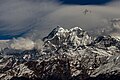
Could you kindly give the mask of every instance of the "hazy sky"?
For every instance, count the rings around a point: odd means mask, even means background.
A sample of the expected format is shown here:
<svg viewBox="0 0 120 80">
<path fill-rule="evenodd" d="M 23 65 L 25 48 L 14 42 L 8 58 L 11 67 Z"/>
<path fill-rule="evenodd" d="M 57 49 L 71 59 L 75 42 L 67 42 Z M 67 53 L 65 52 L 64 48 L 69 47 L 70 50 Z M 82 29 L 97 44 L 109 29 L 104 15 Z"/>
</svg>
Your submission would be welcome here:
<svg viewBox="0 0 120 80">
<path fill-rule="evenodd" d="M 73 27 L 78 26 L 86 30 L 91 34 L 95 34 L 102 29 L 107 30 L 107 32 L 111 32 L 113 30 L 110 25 L 109 22 L 110 19 L 116 18 L 120 18 L 120 10 L 119 12 L 120 5 L 120 1 L 118 0 L 0 0 L 0 39 L 7 39 L 15 37 L 19 37 L 24 36 L 36 38 L 42 38 L 47 35 L 50 31 L 58 25 L 60 25 L 65 28 L 69 28 Z M 85 15 L 84 13 L 83 13 L 85 9 L 87 9 L 91 12 Z"/>
</svg>

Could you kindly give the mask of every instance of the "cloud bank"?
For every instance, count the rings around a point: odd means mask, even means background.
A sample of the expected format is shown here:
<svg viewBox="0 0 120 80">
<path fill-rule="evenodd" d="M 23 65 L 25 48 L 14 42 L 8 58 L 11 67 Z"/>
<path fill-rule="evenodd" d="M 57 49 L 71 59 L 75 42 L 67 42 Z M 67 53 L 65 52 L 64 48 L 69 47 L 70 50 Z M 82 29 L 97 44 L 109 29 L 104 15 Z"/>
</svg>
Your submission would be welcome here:
<svg viewBox="0 0 120 80">
<path fill-rule="evenodd" d="M 111 27 L 111 23 L 109 21 L 114 18 L 120 18 L 120 13 L 119 9 L 120 7 L 117 5 L 120 4 L 115 2 L 120 0 L 117 0 L 105 5 L 98 5 L 100 6 L 94 5 L 71 5 L 59 4 L 61 3 L 54 0 L 1 0 L 0 3 L 0 35 L 1 33 L 0 38 L 24 37 L 28 37 L 34 39 L 40 39 L 47 35 L 50 31 L 58 25 L 60 25 L 65 28 L 69 28 L 73 27 L 78 26 L 86 30 L 92 35 L 108 34 L 113 32 L 115 28 Z M 89 11 L 87 14 L 83 14 L 86 9 Z M 113 6 L 115 3 L 116 7 Z M 10 37 L 11 36 L 13 37 Z"/>
<path fill-rule="evenodd" d="M 54 28 L 56 27 L 54 26 L 60 25 L 65 28 L 69 28 L 73 27 L 78 26 L 84 29 L 85 30 L 87 30 L 90 34 L 95 36 L 98 35 L 105 34 L 109 34 L 114 31 L 114 27 L 112 27 L 110 21 L 112 20 L 110 19 L 119 18 L 120 16 L 120 10 L 119 12 L 118 8 L 111 7 L 107 6 L 82 6 L 76 5 L 78 6 L 71 5 L 73 6 L 65 6 L 59 9 L 48 15 L 43 19 L 42 20 L 42 25 L 40 25 L 44 27 L 40 28 L 42 27 L 37 27 L 33 30 L 37 30 L 32 32 L 37 34 L 36 37 L 40 36 L 39 37 L 41 38 L 47 35 L 47 33 L 48 33 Z M 84 14 L 84 10 L 87 9 L 91 12 L 89 12 L 86 14 Z"/>
</svg>

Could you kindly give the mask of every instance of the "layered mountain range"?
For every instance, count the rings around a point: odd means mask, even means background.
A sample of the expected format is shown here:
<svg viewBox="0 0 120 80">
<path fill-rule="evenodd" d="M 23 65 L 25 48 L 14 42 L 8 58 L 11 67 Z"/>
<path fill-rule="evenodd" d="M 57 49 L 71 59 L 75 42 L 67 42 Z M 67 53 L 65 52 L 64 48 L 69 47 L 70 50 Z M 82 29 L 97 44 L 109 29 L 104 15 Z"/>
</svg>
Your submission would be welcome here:
<svg viewBox="0 0 120 80">
<path fill-rule="evenodd" d="M 1 51 L 0 56 L 0 79 L 3 80 L 25 80 L 23 79 L 32 80 L 103 80 L 101 79 L 108 80 L 119 80 L 120 78 L 120 40 L 110 35 L 106 36 L 102 35 L 97 37 L 91 37 L 87 32 L 83 30 L 79 27 L 75 27 L 71 29 L 65 29 L 59 26 L 58 26 L 50 32 L 47 36 L 42 39 L 44 44 L 40 44 L 38 45 L 42 45 L 41 49 L 34 48 L 30 50 L 19 50 L 6 48 Z"/>
</svg>

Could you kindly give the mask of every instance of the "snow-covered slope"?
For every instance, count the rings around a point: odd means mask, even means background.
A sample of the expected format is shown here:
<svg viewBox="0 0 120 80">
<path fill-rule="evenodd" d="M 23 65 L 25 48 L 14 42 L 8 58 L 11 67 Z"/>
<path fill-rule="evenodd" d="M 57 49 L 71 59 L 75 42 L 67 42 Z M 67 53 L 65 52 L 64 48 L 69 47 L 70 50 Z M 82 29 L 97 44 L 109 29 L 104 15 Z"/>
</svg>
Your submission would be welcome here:
<svg viewBox="0 0 120 80">
<path fill-rule="evenodd" d="M 13 51 L 14 50 L 10 51 L 12 49 L 6 49 L 2 50 L 2 55 L 4 54 L 5 55 L 0 57 L 0 70 L 4 72 L 1 72 L 0 75 L 0 79 L 10 79 L 14 76 L 15 77 L 21 77 L 19 76 L 30 78 L 38 78 L 43 79 L 48 77 L 49 76 L 53 75 L 59 77 L 67 76 L 72 79 L 72 78 L 76 77 L 78 79 L 85 78 L 81 80 L 86 80 L 86 78 L 95 77 L 106 74 L 109 75 L 119 75 L 120 73 L 120 63 L 119 65 L 120 57 L 120 40 L 115 38 L 113 38 L 115 37 L 110 35 L 108 36 L 104 36 L 104 35 L 93 38 L 94 37 L 90 37 L 88 33 L 80 28 L 81 27 L 76 27 L 69 29 L 65 29 L 59 26 L 58 26 L 52 30 L 47 36 L 43 38 L 43 42 L 42 44 L 38 44 L 36 43 L 39 42 L 41 43 L 41 41 L 32 42 L 35 44 L 33 45 L 40 45 L 40 50 L 39 50 L 36 48 L 35 47 L 28 50 L 27 49 L 22 51 L 15 48 L 14 49 L 18 55 L 12 54 L 7 54 Z M 9 57 L 8 55 L 13 55 L 13 57 Z M 22 72 L 17 72 L 14 70 L 18 70 Z M 15 74 L 8 74 L 9 72 L 13 73 Z M 7 65 L 3 65 L 3 63 L 5 64 Z M 68 79 L 64 79 L 62 80 L 66 80 Z M 6 54 L 7 57 L 5 57 Z M 20 45 L 15 45 L 18 46 Z M 33 66 L 30 65 L 32 64 Z"/>
<path fill-rule="evenodd" d="M 53 30 L 48 36 L 43 38 L 44 43 L 45 42 L 49 42 L 49 41 L 54 45 L 60 46 L 64 45 L 68 45 L 72 47 L 77 47 L 81 45 L 86 45 L 90 44 L 91 40 L 91 36 L 90 38 L 89 36 L 86 31 L 85 31 L 78 27 L 73 28 L 69 30 L 67 29 L 63 29 L 62 27 L 58 26 L 57 28 L 53 29 Z"/>
</svg>

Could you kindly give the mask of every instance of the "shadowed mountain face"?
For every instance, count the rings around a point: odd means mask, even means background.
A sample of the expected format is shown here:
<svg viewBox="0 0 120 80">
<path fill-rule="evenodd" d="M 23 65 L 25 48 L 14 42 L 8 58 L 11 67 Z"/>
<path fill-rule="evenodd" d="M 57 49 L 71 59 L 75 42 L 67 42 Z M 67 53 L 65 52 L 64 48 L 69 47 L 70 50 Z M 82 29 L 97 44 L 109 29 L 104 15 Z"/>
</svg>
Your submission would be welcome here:
<svg viewBox="0 0 120 80">
<path fill-rule="evenodd" d="M 64 4 L 73 4 L 86 5 L 100 5 L 105 4 L 112 1 L 113 0 L 58 0 L 60 1 Z"/>
<path fill-rule="evenodd" d="M 43 40 L 43 44 L 41 48 L 34 47 L 34 48 L 27 50 L 29 49 L 24 49 L 24 50 L 13 47 L 9 48 L 1 49 L 0 54 L 0 80 L 120 80 L 120 39 L 113 38 L 112 36 L 100 36 L 92 38 L 88 33 L 79 27 L 75 27 L 70 29 L 65 29 L 59 26 L 58 26 L 52 30 Z M 24 43 L 20 44 L 23 45 L 23 44 Z"/>
</svg>

